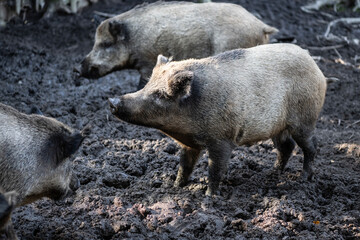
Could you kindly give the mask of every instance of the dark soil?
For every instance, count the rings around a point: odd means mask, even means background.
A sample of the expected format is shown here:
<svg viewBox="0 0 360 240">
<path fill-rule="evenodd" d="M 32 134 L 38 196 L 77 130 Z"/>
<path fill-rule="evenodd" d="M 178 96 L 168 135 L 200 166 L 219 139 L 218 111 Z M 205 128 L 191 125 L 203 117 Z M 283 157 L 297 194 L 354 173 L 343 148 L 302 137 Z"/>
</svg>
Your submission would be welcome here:
<svg viewBox="0 0 360 240">
<path fill-rule="evenodd" d="M 315 178 L 312 182 L 301 181 L 302 153 L 297 147 L 283 175 L 273 174 L 272 167 L 277 155 L 270 140 L 248 147 L 239 147 L 234 151 L 229 164 L 229 170 L 221 186 L 221 195 L 211 199 L 205 197 L 207 182 L 207 152 L 199 161 L 188 186 L 180 189 L 173 188 L 179 160 L 179 148 L 174 141 L 156 130 L 132 125 L 117 120 L 110 113 L 106 98 L 137 90 L 139 75 L 134 69 L 117 72 L 97 80 L 76 79 L 73 69 L 92 48 L 98 17 L 94 17 L 94 10 L 112 13 L 120 13 L 128 10 L 141 1 L 103 1 L 86 9 L 80 15 L 66 15 L 56 14 L 50 18 L 34 21 L 28 20 L 26 24 L 19 20 L 13 21 L 0 31 L 0 101 L 25 112 L 36 104 L 44 113 L 78 129 L 91 123 L 92 131 L 74 160 L 74 168 L 82 184 L 74 196 L 57 203 L 46 199 L 17 209 L 13 216 L 14 225 L 20 239 L 245 239 L 360 239 L 360 61 L 355 58 L 360 56 L 360 47 L 355 40 L 360 38 L 360 27 L 341 23 L 335 26 L 331 33 L 344 36 L 353 41 L 335 50 L 317 50 L 313 48 L 340 44 L 321 38 L 329 21 L 342 17 L 359 17 L 359 12 L 355 13 L 348 9 L 337 12 L 330 8 L 321 11 L 334 15 L 333 19 L 318 12 L 311 14 L 303 12 L 299 8 L 307 1 L 295 0 L 256 0 L 229 1 L 240 4 L 269 24 L 281 30 L 271 41 L 294 41 L 319 59 L 318 64 L 326 76 L 339 78 L 339 81 L 329 84 L 324 108 L 318 121 L 316 134 L 319 141 L 318 153 L 315 165 Z"/>
</svg>

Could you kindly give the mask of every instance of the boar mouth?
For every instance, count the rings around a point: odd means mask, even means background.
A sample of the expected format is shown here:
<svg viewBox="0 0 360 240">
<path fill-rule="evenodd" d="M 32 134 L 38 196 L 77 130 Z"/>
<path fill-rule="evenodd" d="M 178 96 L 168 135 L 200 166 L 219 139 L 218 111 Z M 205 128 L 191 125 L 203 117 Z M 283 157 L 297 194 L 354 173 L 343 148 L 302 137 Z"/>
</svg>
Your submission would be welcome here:
<svg viewBox="0 0 360 240">
<path fill-rule="evenodd" d="M 50 191 L 48 196 L 50 196 L 48 197 L 54 201 L 59 201 L 64 199 L 68 197 L 70 192 L 69 189 L 65 189 L 67 190 L 52 190 Z"/>
<path fill-rule="evenodd" d="M 89 71 L 82 69 L 80 76 L 91 79 L 96 79 L 102 77 L 102 76 L 99 71 L 99 68 L 95 67 L 91 67 Z"/>
<path fill-rule="evenodd" d="M 115 98 L 109 98 L 108 101 L 110 106 L 110 110 L 113 115 L 116 115 L 117 111 L 117 109 L 116 105 L 119 104 L 120 100 L 119 100 Z"/>
<path fill-rule="evenodd" d="M 131 122 L 130 118 L 131 114 L 127 111 L 125 110 L 123 106 L 119 106 L 121 105 L 121 100 L 117 98 L 109 98 L 108 101 L 110 106 L 110 110 L 113 115 L 122 120 L 127 122 Z"/>
</svg>

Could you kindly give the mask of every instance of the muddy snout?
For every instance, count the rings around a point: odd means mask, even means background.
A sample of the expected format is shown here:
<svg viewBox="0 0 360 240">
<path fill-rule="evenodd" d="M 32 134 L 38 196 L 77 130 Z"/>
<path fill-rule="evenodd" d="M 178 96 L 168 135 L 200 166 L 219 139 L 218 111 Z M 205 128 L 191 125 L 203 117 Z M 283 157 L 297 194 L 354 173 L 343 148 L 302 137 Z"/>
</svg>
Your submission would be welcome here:
<svg viewBox="0 0 360 240">
<path fill-rule="evenodd" d="M 51 191 L 51 196 L 50 198 L 55 201 L 60 201 L 72 196 L 76 194 L 76 190 L 79 189 L 80 186 L 80 182 L 76 175 L 73 172 L 68 186 L 69 187 L 67 187 L 63 189 L 53 189 L 52 193 Z"/>
<path fill-rule="evenodd" d="M 80 186 L 80 182 L 76 175 L 73 173 L 70 181 L 69 186 L 70 189 L 75 192 Z"/>
<path fill-rule="evenodd" d="M 108 101 L 110 106 L 110 110 L 112 114 L 116 115 L 117 112 L 120 107 L 121 107 L 122 103 L 121 99 L 119 98 L 109 98 Z"/>
<path fill-rule="evenodd" d="M 93 78 L 97 78 L 101 77 L 99 69 L 99 67 L 91 63 L 88 57 L 85 57 L 80 64 L 80 66 L 74 68 L 74 71 L 79 73 L 80 75 L 80 76 L 93 79 Z"/>
</svg>

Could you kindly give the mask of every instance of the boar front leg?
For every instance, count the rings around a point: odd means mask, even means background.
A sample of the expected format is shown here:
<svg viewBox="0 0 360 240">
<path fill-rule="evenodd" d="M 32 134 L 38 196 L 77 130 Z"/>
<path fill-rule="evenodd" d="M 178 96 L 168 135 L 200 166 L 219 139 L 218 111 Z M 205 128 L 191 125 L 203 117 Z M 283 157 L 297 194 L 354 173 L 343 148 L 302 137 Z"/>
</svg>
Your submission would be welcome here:
<svg viewBox="0 0 360 240">
<path fill-rule="evenodd" d="M 7 239 L 12 240 L 18 240 L 18 238 L 14 229 L 13 224 L 12 226 L 12 221 L 10 220 L 5 229 L 5 235 Z"/>
<path fill-rule="evenodd" d="M 211 143 L 207 148 L 209 152 L 209 185 L 205 195 L 210 196 L 219 194 L 218 190 L 220 182 L 222 179 L 222 177 L 227 170 L 228 161 L 230 159 L 233 148 L 232 144 L 225 141 L 216 141 L 215 143 Z"/>
<path fill-rule="evenodd" d="M 199 157 L 201 150 L 188 147 L 183 147 L 181 152 L 180 159 L 180 163 L 175 183 L 175 187 L 182 187 L 186 185 L 189 177 L 190 176 Z"/>
</svg>

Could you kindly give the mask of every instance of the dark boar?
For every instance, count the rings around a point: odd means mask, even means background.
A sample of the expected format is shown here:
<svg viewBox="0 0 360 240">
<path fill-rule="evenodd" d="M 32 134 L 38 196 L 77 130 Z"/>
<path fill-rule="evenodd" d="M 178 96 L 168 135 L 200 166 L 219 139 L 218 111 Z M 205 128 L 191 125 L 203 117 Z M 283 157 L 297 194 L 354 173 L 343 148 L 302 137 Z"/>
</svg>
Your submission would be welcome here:
<svg viewBox="0 0 360 240">
<path fill-rule="evenodd" d="M 158 2 L 152 4 L 142 5 L 122 14 L 106 20 L 97 28 L 94 47 L 81 64 L 81 75 L 90 78 L 98 78 L 114 71 L 126 68 L 133 68 L 139 70 L 141 77 L 140 86 L 146 83 L 156 62 L 158 54 L 172 56 L 174 60 L 181 60 L 191 58 L 203 58 L 229 50 L 239 48 L 245 48 L 267 43 L 270 34 L 275 33 L 276 29 L 265 24 L 239 5 L 227 3 L 209 3 L 199 4 L 188 2 Z"/>
<path fill-rule="evenodd" d="M 179 142 L 182 147 L 179 170 L 175 184 L 179 186 L 185 185 L 192 171 L 202 149 L 207 149 L 209 153 L 209 186 L 207 191 L 208 195 L 216 193 L 222 176 L 227 167 L 227 163 L 235 146 L 252 144 L 262 140 L 272 138 L 278 152 L 278 156 L 275 167 L 283 171 L 296 142 L 304 152 L 303 177 L 310 179 L 313 174 L 312 166 L 316 151 L 314 132 L 316 122 L 324 101 L 326 89 L 326 80 L 322 73 L 307 51 L 295 45 L 289 44 L 268 44 L 246 49 L 241 49 L 225 52 L 216 56 L 197 60 L 193 59 L 177 62 L 171 62 L 166 58 L 160 55 L 149 82 L 145 86 L 142 90 L 116 98 L 109 99 L 111 110 L 114 115 L 127 122 L 159 129 Z"/>
<path fill-rule="evenodd" d="M 17 198 L 17 206 L 27 204 L 35 201 L 43 197 L 47 197 L 56 200 L 66 196 L 70 189 L 75 190 L 79 187 L 79 182 L 72 170 L 72 164 L 69 158 L 79 147 L 84 138 L 79 131 L 74 130 L 58 121 L 54 119 L 34 114 L 28 115 L 19 112 L 13 108 L 0 103 L 0 187 L 5 191 L 16 191 L 18 195 Z M 8 235 L 12 230 L 11 222 L 6 230 Z"/>
</svg>

